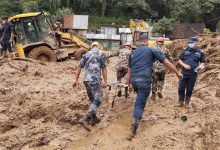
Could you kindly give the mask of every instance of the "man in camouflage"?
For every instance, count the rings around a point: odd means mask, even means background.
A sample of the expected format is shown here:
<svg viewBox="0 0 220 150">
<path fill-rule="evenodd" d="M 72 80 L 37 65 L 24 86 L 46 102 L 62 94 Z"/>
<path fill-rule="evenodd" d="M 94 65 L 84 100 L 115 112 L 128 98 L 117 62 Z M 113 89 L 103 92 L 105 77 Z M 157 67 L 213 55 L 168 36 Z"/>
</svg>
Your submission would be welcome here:
<svg viewBox="0 0 220 150">
<path fill-rule="evenodd" d="M 158 61 L 155 61 L 154 66 L 153 64 L 153 68 L 152 79 L 153 79 L 152 86 L 152 100 L 155 100 L 156 96 L 157 94 L 159 98 L 163 98 L 162 91 L 164 84 L 165 77 L 166 73 L 166 68 L 163 64 Z M 154 48 L 162 52 L 169 61 L 173 62 L 173 59 L 168 49 L 165 47 L 164 42 L 164 38 L 158 38 L 156 42 L 156 44 Z"/>
<path fill-rule="evenodd" d="M 122 80 L 126 75 L 128 71 L 128 59 L 131 53 L 131 48 L 132 50 L 131 43 L 125 43 L 123 48 L 118 50 L 117 50 L 110 55 L 113 56 L 119 56 L 119 61 L 117 63 L 116 67 L 116 71 L 117 81 L 119 82 L 123 81 Z"/>
<path fill-rule="evenodd" d="M 79 121 L 80 124 L 90 123 L 93 124 L 97 123 L 101 120 L 96 116 L 96 111 L 99 106 L 100 106 L 102 99 L 103 93 L 102 88 L 107 86 L 107 77 L 106 58 L 106 54 L 102 51 L 100 51 L 101 47 L 101 45 L 97 42 L 95 42 L 91 44 L 92 50 L 88 52 L 84 55 L 80 61 L 79 66 L 76 73 L 76 80 L 73 86 L 74 86 L 78 85 L 78 81 L 80 73 L 82 68 L 85 68 L 85 72 L 83 80 L 84 81 L 84 85 L 87 91 L 87 93 L 89 100 L 89 107 L 86 113 Z M 102 80 L 101 74 L 102 74 L 104 82 L 102 86 Z"/>
</svg>

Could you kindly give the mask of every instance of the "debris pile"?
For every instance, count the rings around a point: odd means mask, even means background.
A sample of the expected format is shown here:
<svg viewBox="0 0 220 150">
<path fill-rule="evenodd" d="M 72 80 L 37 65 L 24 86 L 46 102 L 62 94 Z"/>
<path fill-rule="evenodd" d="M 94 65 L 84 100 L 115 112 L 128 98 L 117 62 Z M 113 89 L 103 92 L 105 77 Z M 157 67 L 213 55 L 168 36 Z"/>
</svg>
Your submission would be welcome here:
<svg viewBox="0 0 220 150">
<path fill-rule="evenodd" d="M 0 149 L 44 149 L 109 149 L 109 144 L 114 149 L 153 149 L 157 150 L 164 149 L 219 149 L 220 141 L 220 105 L 219 101 L 220 93 L 220 34 L 213 34 L 200 36 L 201 46 L 206 54 L 206 67 L 199 74 L 198 81 L 193 94 L 191 108 L 189 109 L 175 107 L 178 101 L 177 93 L 178 81 L 174 74 L 168 74 L 166 79 L 164 91 L 164 98 L 156 104 L 151 103 L 147 104 L 144 116 L 156 115 L 157 119 L 153 121 L 141 122 L 137 137 L 132 142 L 124 140 L 128 137 L 132 114 L 135 95 L 131 94 L 128 99 L 121 97 L 116 98 L 114 108 L 108 109 L 112 106 L 103 102 L 98 112 L 102 120 L 100 124 L 91 128 L 91 132 L 87 131 L 80 126 L 75 124 L 75 121 L 83 115 L 88 106 L 87 96 L 81 81 L 80 87 L 72 88 L 76 69 L 78 62 L 72 60 L 63 62 L 42 64 L 35 61 L 14 60 L 4 61 L 0 61 Z M 117 59 L 111 57 L 111 62 L 108 66 L 108 81 L 112 82 L 116 80 L 115 73 L 115 66 Z M 187 40 L 177 40 L 173 48 L 177 57 L 179 53 L 187 44 Z M 181 121 L 181 116 L 187 116 L 187 121 Z"/>
<path fill-rule="evenodd" d="M 74 78 L 74 74 L 76 62 L 49 63 L 45 65 L 37 63 L 15 60 L 10 60 L 8 61 L 2 61 L 0 65 L 0 143 L 0 147 L 2 146 L 8 149 L 19 149 L 27 145 L 31 147 L 35 147 L 47 144 L 51 141 L 57 138 L 62 141 L 62 138 L 68 138 L 66 137 L 62 137 L 70 131 L 70 124 L 76 119 L 80 117 L 87 107 L 86 93 L 84 91 L 82 86 L 77 89 L 71 88 Z M 69 141 L 75 136 L 69 135 Z"/>
</svg>

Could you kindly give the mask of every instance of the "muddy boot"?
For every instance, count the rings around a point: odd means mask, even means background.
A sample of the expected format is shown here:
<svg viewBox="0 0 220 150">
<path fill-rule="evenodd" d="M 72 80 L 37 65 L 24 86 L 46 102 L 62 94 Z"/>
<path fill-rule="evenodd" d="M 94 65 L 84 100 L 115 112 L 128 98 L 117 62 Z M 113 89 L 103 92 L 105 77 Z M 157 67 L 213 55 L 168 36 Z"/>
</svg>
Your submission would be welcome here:
<svg viewBox="0 0 220 150">
<path fill-rule="evenodd" d="M 184 105 L 184 98 L 180 97 L 179 98 L 179 103 L 177 107 L 183 107 Z"/>
<path fill-rule="evenodd" d="M 163 95 L 161 91 L 158 91 L 157 94 L 160 99 L 163 98 Z"/>
<path fill-rule="evenodd" d="M 92 114 L 90 122 L 91 125 L 94 125 L 100 122 L 102 120 L 95 115 L 97 114 Z"/>
<path fill-rule="evenodd" d="M 133 119 L 131 126 L 131 133 L 127 139 L 130 140 L 131 140 L 135 137 L 138 126 L 138 125 L 140 121 L 137 119 Z"/>
<path fill-rule="evenodd" d="M 80 124 L 84 125 L 90 121 L 91 119 L 91 114 L 87 113 L 77 122 Z"/>
<path fill-rule="evenodd" d="M 188 109 L 190 109 L 190 105 L 188 104 L 190 104 L 190 100 L 186 100 L 185 103 L 185 107 Z"/>
<path fill-rule="evenodd" d="M 154 101 L 156 100 L 156 94 L 154 93 L 152 93 L 151 100 Z"/>
<path fill-rule="evenodd" d="M 179 103 L 178 107 L 183 107 L 184 105 L 184 101 L 179 101 Z"/>
</svg>

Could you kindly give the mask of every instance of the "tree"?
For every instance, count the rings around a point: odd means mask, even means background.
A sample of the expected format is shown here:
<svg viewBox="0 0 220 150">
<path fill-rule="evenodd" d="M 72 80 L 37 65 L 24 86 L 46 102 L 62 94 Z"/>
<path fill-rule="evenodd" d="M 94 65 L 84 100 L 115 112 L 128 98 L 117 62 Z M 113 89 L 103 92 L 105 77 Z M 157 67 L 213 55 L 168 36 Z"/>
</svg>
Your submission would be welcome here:
<svg viewBox="0 0 220 150">
<path fill-rule="evenodd" d="M 153 23 L 153 32 L 156 33 L 160 34 L 160 36 L 166 35 L 169 34 L 172 29 L 172 25 L 177 22 L 176 21 L 174 18 L 169 18 L 163 17 L 162 19 L 158 20 L 158 21 Z"/>
<path fill-rule="evenodd" d="M 104 17 L 105 16 L 106 4 L 106 0 L 101 0 L 102 4 L 101 17 Z"/>
<path fill-rule="evenodd" d="M 55 10 L 58 10 L 61 6 L 61 0 L 49 0 L 50 6 L 50 12 L 52 13 L 57 11 Z"/>
<path fill-rule="evenodd" d="M 20 13 L 22 12 L 21 5 L 20 1 L 18 0 L 1 0 L 0 7 L 0 16 L 10 16 L 15 14 Z"/>
<path fill-rule="evenodd" d="M 32 12 L 39 11 L 39 6 L 38 8 L 39 4 L 39 1 L 33 0 L 21 0 L 22 12 L 24 13 L 28 12 Z"/>
</svg>

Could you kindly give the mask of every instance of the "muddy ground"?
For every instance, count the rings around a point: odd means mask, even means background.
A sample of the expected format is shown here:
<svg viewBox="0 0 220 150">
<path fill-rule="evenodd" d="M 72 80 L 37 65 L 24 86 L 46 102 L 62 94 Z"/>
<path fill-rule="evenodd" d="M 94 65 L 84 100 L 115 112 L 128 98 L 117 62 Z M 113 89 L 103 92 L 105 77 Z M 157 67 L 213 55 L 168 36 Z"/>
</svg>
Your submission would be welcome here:
<svg viewBox="0 0 220 150">
<path fill-rule="evenodd" d="M 97 126 L 91 126 L 91 133 L 73 122 L 83 115 L 88 105 L 86 93 L 82 83 L 78 88 L 72 88 L 72 84 L 75 78 L 75 72 L 78 62 L 73 60 L 55 63 L 49 63 L 45 65 L 36 63 L 13 60 L 14 61 L 0 63 L 0 150 L 13 149 L 18 149 L 27 150 L 32 149 L 37 150 L 46 149 L 95 150 L 143 150 L 173 150 L 220 150 L 220 67 L 219 63 L 220 53 L 220 44 L 218 39 L 220 36 L 211 35 L 207 38 L 213 40 L 203 40 L 203 48 L 207 55 L 207 67 L 201 72 L 194 92 L 190 109 L 176 107 L 178 98 L 177 96 L 178 79 L 171 73 L 167 75 L 164 90 L 164 99 L 157 99 L 156 103 L 151 102 L 149 99 L 143 119 L 137 132 L 137 136 L 131 141 L 126 140 L 129 134 L 131 120 L 135 95 L 132 93 L 127 100 L 123 97 L 117 97 L 115 106 L 112 110 L 108 100 L 111 99 L 113 90 L 109 92 L 106 88 L 104 99 L 98 113 L 102 120 Z M 112 58 L 108 68 L 108 83 L 115 82 L 115 65 L 118 58 Z M 146 117 L 152 114 L 156 116 L 158 120 L 150 121 L 143 121 Z M 184 114 L 188 119 L 185 123 L 180 119 Z"/>
</svg>

